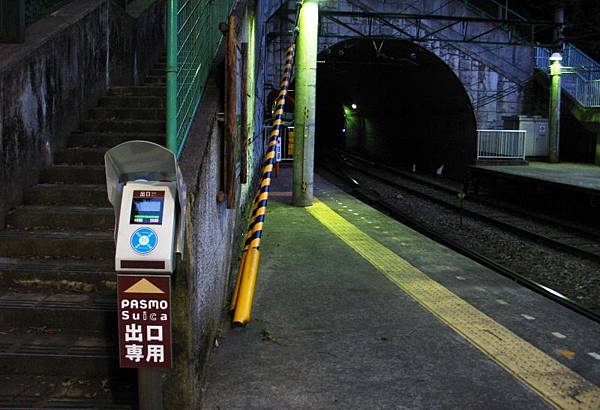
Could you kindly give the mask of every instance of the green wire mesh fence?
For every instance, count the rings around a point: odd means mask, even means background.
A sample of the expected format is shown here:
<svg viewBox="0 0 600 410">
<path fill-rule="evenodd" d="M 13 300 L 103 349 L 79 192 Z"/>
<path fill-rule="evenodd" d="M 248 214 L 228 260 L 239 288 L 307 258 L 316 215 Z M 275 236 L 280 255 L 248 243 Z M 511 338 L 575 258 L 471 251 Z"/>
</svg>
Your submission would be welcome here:
<svg viewBox="0 0 600 410">
<path fill-rule="evenodd" d="M 219 23 L 227 21 L 227 19 L 236 0 L 168 0 L 167 71 L 167 146 L 179 156 L 184 145 L 199 103 L 202 96 L 209 73 L 211 64 L 223 36 L 219 29 Z"/>
</svg>

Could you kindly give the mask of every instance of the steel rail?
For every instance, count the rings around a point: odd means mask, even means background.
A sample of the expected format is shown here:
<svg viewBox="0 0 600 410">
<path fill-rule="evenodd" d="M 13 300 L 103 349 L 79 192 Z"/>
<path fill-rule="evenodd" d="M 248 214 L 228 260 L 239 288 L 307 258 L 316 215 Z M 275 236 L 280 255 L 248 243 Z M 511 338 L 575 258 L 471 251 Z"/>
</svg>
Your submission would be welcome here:
<svg viewBox="0 0 600 410">
<path fill-rule="evenodd" d="M 594 230 L 581 226 L 573 224 L 567 221 L 546 215 L 537 213 L 535 214 L 524 209 L 512 205 L 499 203 L 488 199 L 476 196 L 468 196 L 466 201 L 472 202 L 479 205 L 491 207 L 513 215 L 516 217 L 527 218 L 544 223 L 553 224 L 562 229 L 574 231 L 580 235 L 588 238 L 593 241 L 600 243 L 600 231 Z M 340 154 L 345 157 L 349 157 L 355 160 L 385 171 L 405 179 L 451 194 L 456 195 L 461 192 L 466 193 L 467 188 L 465 187 L 461 190 L 439 183 L 436 183 L 405 171 L 400 170 L 391 166 L 375 162 L 348 152 Z"/>
<path fill-rule="evenodd" d="M 462 214 L 501 228 L 527 238 L 533 241 L 540 242 L 547 246 L 596 262 L 600 262 L 600 252 L 596 253 L 585 250 L 580 247 L 556 240 L 544 235 L 489 216 L 477 211 L 460 206 L 447 200 L 433 195 L 418 189 L 412 188 L 400 183 L 388 179 L 376 173 L 351 164 L 346 161 L 345 165 L 395 188 L 404 190 L 412 194 L 440 205 Z M 586 240 L 596 242 L 591 239 L 586 238 Z"/>
</svg>

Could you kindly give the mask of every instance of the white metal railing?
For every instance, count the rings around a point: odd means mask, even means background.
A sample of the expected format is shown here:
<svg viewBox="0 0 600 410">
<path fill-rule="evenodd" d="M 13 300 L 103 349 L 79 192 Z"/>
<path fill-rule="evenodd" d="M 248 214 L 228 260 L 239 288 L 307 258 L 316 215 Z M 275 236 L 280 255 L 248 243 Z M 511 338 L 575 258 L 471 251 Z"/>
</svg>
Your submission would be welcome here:
<svg viewBox="0 0 600 410">
<path fill-rule="evenodd" d="M 596 107 L 600 106 L 600 65 L 590 57 L 572 45 L 566 44 L 562 53 L 563 60 L 561 62 L 562 67 L 569 68 L 562 73 L 561 88 L 573 97 L 580 104 L 585 107 Z M 537 47 L 535 61 L 536 67 L 549 74 L 549 59 L 551 52 L 547 48 Z"/>
<path fill-rule="evenodd" d="M 526 130 L 477 130 L 477 160 L 484 159 L 504 159 L 502 160 L 518 159 L 525 160 L 525 146 Z"/>
</svg>

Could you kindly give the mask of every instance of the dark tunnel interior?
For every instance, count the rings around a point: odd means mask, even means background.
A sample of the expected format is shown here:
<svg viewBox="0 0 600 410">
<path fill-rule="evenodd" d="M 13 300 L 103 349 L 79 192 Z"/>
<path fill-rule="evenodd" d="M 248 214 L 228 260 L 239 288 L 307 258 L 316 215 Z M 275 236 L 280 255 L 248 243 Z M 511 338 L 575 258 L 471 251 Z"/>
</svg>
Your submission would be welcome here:
<svg viewBox="0 0 600 410">
<path fill-rule="evenodd" d="M 461 83 L 449 67 L 434 54 L 416 44 L 401 40 L 380 40 L 352 39 L 341 42 L 319 54 L 317 97 L 316 140 L 318 153 L 328 150 L 345 150 L 382 162 L 410 168 L 415 164 L 419 172 L 435 172 L 443 165 L 443 175 L 455 179 L 462 179 L 469 163 L 474 162 L 476 146 L 476 123 L 469 98 Z"/>
</svg>

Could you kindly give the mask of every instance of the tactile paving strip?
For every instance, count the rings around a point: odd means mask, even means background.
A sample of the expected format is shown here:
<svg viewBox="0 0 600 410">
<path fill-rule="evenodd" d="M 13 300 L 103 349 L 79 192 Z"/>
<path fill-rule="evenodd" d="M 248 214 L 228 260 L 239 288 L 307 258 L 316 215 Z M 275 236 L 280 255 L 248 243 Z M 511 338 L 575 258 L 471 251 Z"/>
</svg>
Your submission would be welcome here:
<svg viewBox="0 0 600 410">
<path fill-rule="evenodd" d="M 471 343 L 555 406 L 566 409 L 600 409 L 600 388 L 593 384 L 510 331 L 438 283 L 383 245 L 359 229 L 320 201 L 315 200 L 315 204 L 307 209 L 316 219 L 410 296 Z"/>
</svg>

